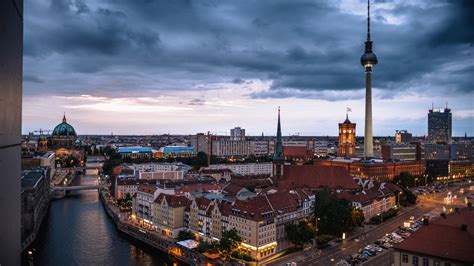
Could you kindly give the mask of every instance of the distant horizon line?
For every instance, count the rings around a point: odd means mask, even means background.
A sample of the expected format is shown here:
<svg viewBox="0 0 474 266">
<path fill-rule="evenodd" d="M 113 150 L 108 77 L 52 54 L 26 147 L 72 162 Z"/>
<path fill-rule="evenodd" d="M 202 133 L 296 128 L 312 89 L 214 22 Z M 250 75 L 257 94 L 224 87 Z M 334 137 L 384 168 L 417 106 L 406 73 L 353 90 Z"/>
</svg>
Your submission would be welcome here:
<svg viewBox="0 0 474 266">
<path fill-rule="evenodd" d="M 120 136 L 134 136 L 138 137 L 143 136 L 191 136 L 199 134 L 200 133 L 188 134 L 170 134 L 164 133 L 162 134 L 77 134 L 77 136 L 110 136 L 108 137 L 115 136 L 113 137 Z M 338 137 L 338 135 L 282 135 L 282 137 Z M 275 135 L 246 135 L 246 137 L 254 138 L 261 137 L 276 137 L 276 133 Z M 391 136 L 383 135 L 379 135 L 377 136 L 373 136 L 378 138 L 395 137 L 395 135 L 389 135 Z M 426 138 L 428 135 L 422 135 L 418 136 L 416 135 L 411 138 Z M 232 137 L 229 135 L 227 135 L 209 134 L 213 136 L 228 137 Z M 460 136 L 452 136 L 452 138 L 462 138 L 467 137 L 462 135 Z M 364 135 L 356 135 L 357 138 L 364 138 Z M 22 136 L 29 136 L 29 132 L 28 134 L 22 133 Z M 39 136 L 41 134 L 32 134 L 35 136 Z M 468 138 L 474 137 L 467 135 Z M 207 135 L 207 132 L 202 134 Z M 45 135 L 52 135 L 50 134 L 42 134 Z"/>
</svg>

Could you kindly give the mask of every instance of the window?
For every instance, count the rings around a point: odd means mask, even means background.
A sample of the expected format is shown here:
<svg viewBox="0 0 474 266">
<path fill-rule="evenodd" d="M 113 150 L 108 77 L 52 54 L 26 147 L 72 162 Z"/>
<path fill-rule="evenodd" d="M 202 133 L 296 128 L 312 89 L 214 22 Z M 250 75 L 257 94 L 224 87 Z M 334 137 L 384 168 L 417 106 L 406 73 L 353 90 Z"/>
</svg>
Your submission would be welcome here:
<svg viewBox="0 0 474 266">
<path fill-rule="evenodd" d="M 434 266 L 440 266 L 440 261 L 436 260 L 434 260 Z"/>
<path fill-rule="evenodd" d="M 402 262 L 404 263 L 408 263 L 408 255 L 406 254 L 402 254 Z"/>
<path fill-rule="evenodd" d="M 417 256 L 413 256 L 412 259 L 413 266 L 414 265 L 418 265 L 418 257 Z"/>
<path fill-rule="evenodd" d="M 423 266 L 429 266 L 429 259 L 427 258 L 423 258 Z"/>
</svg>

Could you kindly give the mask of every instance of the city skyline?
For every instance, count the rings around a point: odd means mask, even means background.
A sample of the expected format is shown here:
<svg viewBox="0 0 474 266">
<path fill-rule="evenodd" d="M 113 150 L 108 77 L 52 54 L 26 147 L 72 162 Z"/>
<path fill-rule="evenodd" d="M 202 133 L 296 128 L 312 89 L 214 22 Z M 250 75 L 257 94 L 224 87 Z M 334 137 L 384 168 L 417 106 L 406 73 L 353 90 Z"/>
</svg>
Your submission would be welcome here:
<svg viewBox="0 0 474 266">
<path fill-rule="evenodd" d="M 248 135 L 275 135 L 274 114 L 280 105 L 282 110 L 283 135 L 337 135 L 337 124 L 344 120 L 346 107 L 352 107 L 351 121 L 358 124 L 357 136 L 363 136 L 364 118 L 364 75 L 359 63 L 366 29 L 366 1 L 351 1 L 324 3 L 290 2 L 273 2 L 269 4 L 222 3 L 212 2 L 185 4 L 180 2 L 133 4 L 125 2 L 105 2 L 100 4 L 77 0 L 68 2 L 56 1 L 39 1 L 25 5 L 25 35 L 23 121 L 23 134 L 40 129 L 52 129 L 61 119 L 64 112 L 80 134 L 190 134 L 209 131 L 220 134 L 228 134 L 229 129 L 238 126 L 246 129 Z M 376 40 L 376 52 L 381 61 L 373 78 L 373 120 L 374 136 L 393 136 L 398 129 L 405 129 L 419 136 L 427 134 L 427 113 L 433 103 L 442 108 L 447 100 L 453 113 L 453 136 L 474 135 L 472 98 L 473 94 L 471 71 L 474 65 L 469 59 L 473 41 L 469 31 L 469 2 L 448 3 L 433 1 L 401 2 L 376 2 L 371 4 L 372 22 L 371 30 Z M 162 4 L 175 11 L 173 16 L 159 13 Z"/>
</svg>

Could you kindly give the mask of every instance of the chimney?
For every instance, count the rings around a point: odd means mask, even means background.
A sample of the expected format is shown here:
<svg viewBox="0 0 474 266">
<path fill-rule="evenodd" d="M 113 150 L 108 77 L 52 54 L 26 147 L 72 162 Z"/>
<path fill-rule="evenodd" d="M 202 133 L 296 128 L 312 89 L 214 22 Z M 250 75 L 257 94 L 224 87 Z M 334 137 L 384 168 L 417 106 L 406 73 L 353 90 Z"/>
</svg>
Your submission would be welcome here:
<svg viewBox="0 0 474 266">
<path fill-rule="evenodd" d="M 467 231 L 467 226 L 468 228 L 467 224 L 461 224 L 461 230 L 463 231 Z"/>
</svg>

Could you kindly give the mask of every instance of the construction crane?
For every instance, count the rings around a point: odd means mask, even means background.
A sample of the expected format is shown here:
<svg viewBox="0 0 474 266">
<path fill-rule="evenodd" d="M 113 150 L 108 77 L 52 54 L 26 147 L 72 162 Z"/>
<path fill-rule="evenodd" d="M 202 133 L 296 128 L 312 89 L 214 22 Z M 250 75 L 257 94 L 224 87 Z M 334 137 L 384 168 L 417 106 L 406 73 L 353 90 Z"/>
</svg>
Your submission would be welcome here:
<svg viewBox="0 0 474 266">
<path fill-rule="evenodd" d="M 36 133 L 40 133 L 38 134 L 43 135 L 44 131 L 45 132 L 48 134 L 53 130 L 48 130 L 38 129 L 40 130 L 35 130 L 32 132 Z"/>
</svg>

